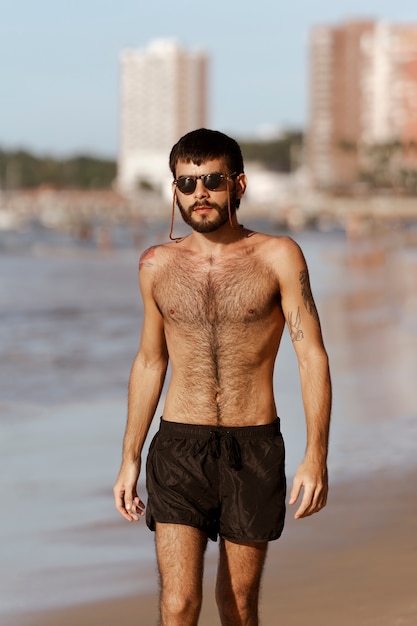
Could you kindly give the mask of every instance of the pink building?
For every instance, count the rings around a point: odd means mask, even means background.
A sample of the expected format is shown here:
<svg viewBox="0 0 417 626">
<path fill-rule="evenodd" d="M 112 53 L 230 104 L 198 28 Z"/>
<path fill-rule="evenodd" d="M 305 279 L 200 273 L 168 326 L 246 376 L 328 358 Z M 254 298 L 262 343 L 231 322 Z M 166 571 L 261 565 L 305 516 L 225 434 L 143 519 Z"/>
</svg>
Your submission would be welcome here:
<svg viewBox="0 0 417 626">
<path fill-rule="evenodd" d="M 318 26 L 313 29 L 310 42 L 310 99 L 309 124 L 307 136 L 309 169 L 315 185 L 322 188 L 348 186 L 357 179 L 360 171 L 369 166 L 369 147 L 402 143 L 400 159 L 402 164 L 407 163 L 417 165 L 417 154 L 414 146 L 417 142 L 417 25 L 399 25 L 369 20 L 354 20 L 335 26 Z"/>
</svg>

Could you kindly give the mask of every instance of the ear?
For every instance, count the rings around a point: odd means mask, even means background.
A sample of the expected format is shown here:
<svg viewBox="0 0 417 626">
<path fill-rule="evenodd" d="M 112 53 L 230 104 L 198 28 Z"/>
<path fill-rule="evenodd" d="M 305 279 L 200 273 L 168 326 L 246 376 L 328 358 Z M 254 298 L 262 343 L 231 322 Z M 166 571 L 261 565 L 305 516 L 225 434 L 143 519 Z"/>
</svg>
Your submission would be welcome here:
<svg viewBox="0 0 417 626">
<path fill-rule="evenodd" d="M 236 198 L 239 199 L 244 195 L 246 189 L 247 183 L 247 178 L 245 174 L 241 172 L 236 179 Z"/>
</svg>

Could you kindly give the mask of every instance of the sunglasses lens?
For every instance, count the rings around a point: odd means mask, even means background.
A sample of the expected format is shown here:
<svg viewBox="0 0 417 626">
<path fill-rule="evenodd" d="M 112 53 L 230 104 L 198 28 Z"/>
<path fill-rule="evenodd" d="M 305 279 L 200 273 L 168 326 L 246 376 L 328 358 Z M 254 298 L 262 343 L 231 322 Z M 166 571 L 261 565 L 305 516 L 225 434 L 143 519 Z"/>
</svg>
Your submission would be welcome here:
<svg viewBox="0 0 417 626">
<path fill-rule="evenodd" d="M 194 192 L 196 187 L 196 181 L 195 177 L 189 177 L 183 176 L 185 177 L 179 177 L 177 180 L 177 186 L 180 191 L 185 194 L 190 194 Z"/>
<path fill-rule="evenodd" d="M 203 177 L 203 182 L 205 187 L 209 190 L 215 190 L 219 188 L 222 182 L 223 178 L 222 174 L 218 173 L 213 173 L 211 174 L 207 174 L 207 175 Z"/>
</svg>

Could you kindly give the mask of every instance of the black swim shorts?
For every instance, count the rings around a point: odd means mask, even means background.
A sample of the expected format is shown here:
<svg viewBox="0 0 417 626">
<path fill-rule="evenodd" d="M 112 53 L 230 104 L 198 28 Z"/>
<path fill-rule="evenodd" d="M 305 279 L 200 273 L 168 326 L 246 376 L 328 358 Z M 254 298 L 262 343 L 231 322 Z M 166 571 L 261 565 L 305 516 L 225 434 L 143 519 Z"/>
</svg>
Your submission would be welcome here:
<svg viewBox="0 0 417 626">
<path fill-rule="evenodd" d="M 151 443 L 147 461 L 147 483 L 148 499 L 146 513 L 146 521 L 149 528 L 154 531 L 156 522 L 188 525 L 204 531 L 213 541 L 217 540 L 217 536 L 236 542 L 262 542 L 277 539 L 281 534 L 284 526 L 286 489 L 284 445 L 278 419 L 274 423 L 265 425 L 244 427 L 217 427 L 186 424 L 161 420 L 160 428 Z"/>
</svg>

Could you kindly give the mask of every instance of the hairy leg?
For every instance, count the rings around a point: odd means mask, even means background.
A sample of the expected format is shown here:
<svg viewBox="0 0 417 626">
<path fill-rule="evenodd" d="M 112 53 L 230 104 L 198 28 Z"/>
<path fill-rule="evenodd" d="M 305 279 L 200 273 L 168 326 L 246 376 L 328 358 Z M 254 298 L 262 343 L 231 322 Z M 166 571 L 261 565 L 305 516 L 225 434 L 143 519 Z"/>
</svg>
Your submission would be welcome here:
<svg viewBox="0 0 417 626">
<path fill-rule="evenodd" d="M 204 564 L 204 555 L 207 544 L 207 535 L 200 530 L 187 526 L 176 524 L 163 524 L 157 523 L 155 539 L 158 565 L 160 577 L 161 595 L 160 609 L 161 617 L 160 626 L 197 626 L 202 600 L 202 583 Z"/>
<path fill-rule="evenodd" d="M 225 540 L 221 540 L 220 547 L 220 554 L 216 587 L 216 597 L 222 626 L 258 626 L 258 603 L 261 578 L 267 552 L 268 543 L 235 543 Z"/>
</svg>

